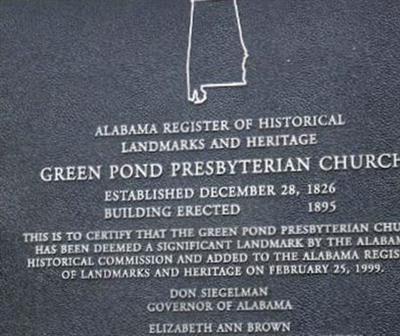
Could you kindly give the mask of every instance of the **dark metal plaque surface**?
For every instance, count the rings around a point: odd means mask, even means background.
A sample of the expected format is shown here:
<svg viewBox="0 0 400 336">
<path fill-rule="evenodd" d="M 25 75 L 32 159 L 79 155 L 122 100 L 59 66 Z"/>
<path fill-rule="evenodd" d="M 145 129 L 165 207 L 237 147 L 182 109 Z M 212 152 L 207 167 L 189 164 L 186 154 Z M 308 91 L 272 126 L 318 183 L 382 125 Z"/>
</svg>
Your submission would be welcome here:
<svg viewBox="0 0 400 336">
<path fill-rule="evenodd" d="M 400 290 L 400 193 L 400 110 L 400 2 L 363 0 L 320 1 L 272 0 L 201 0 L 61 1 L 0 1 L 0 336 L 286 335 L 305 336 L 399 336 Z"/>
</svg>

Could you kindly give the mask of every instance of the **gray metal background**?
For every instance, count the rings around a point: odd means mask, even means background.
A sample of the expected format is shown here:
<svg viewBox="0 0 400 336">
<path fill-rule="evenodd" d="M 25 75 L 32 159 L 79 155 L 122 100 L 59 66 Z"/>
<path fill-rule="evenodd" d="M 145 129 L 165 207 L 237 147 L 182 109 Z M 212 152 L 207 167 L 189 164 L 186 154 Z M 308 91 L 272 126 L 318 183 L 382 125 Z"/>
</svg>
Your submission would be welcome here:
<svg viewBox="0 0 400 336">
<path fill-rule="evenodd" d="M 368 0 L 306 1 L 284 0 L 239 0 L 244 38 L 250 53 L 248 64 L 248 86 L 244 88 L 209 90 L 209 101 L 199 108 L 186 101 L 185 67 L 190 3 L 184 0 L 138 0 L 133 1 L 0 1 L 0 206 L 1 239 L 0 244 L 0 335 L 5 336 L 111 336 L 146 335 L 148 322 L 224 320 L 290 319 L 293 323 L 293 335 L 315 335 L 330 334 L 399 335 L 400 269 L 396 263 L 382 276 L 347 277 L 317 276 L 302 278 L 227 279 L 189 280 L 132 280 L 63 282 L 54 272 L 25 269 L 25 258 L 30 251 L 22 242 L 21 232 L 136 228 L 263 224 L 362 222 L 399 219 L 399 173 L 395 171 L 365 171 L 358 173 L 320 174 L 316 172 L 304 175 L 168 180 L 126 183 L 104 181 L 99 183 L 45 184 L 40 182 L 38 173 L 41 167 L 48 165 L 92 164 L 124 162 L 171 161 L 171 154 L 124 156 L 118 153 L 120 139 L 93 139 L 96 125 L 196 119 L 257 117 L 333 113 L 344 113 L 348 124 L 345 128 L 319 130 L 321 145 L 310 148 L 256 150 L 243 152 L 183 153 L 174 156 L 180 160 L 267 156 L 311 155 L 397 151 L 399 147 L 400 2 L 396 0 L 378 1 Z M 311 216 L 306 213 L 304 205 L 289 199 L 241 200 L 243 214 L 235 218 L 219 219 L 116 221 L 102 221 L 103 193 L 104 188 L 175 186 L 197 186 L 201 184 L 307 182 L 331 180 L 337 180 L 339 210 L 332 216 Z M 147 315 L 144 306 L 149 300 L 166 299 L 170 286 L 230 286 L 269 285 L 275 298 L 290 298 L 296 310 L 288 313 L 247 313 L 222 316 L 201 314 Z"/>
</svg>

